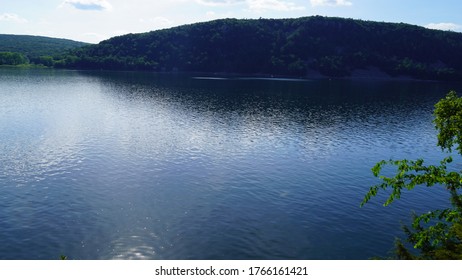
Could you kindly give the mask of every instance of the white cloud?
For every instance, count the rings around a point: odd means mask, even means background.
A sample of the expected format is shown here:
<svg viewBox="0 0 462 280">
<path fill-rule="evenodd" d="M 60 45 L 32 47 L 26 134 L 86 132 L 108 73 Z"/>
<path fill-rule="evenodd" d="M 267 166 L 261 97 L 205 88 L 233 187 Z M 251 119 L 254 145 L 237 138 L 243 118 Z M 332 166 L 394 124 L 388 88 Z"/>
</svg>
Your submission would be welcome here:
<svg viewBox="0 0 462 280">
<path fill-rule="evenodd" d="M 318 6 L 351 6 L 352 4 L 353 3 L 347 0 L 310 0 L 310 2 L 313 7 Z"/>
<path fill-rule="evenodd" d="M 142 23 L 146 23 L 154 26 L 158 28 L 169 27 L 171 27 L 174 23 L 175 22 L 167 18 L 158 16 L 160 17 L 156 17 L 147 19 L 140 19 L 139 21 Z"/>
<path fill-rule="evenodd" d="M 8 13 L 2 13 L 4 14 L 0 14 L 0 21 L 13 22 L 20 23 L 24 23 L 29 22 L 26 19 L 22 18 L 16 14 Z"/>
<path fill-rule="evenodd" d="M 462 26 L 454 23 L 432 23 L 425 25 L 426 28 L 433 29 L 442 30 L 449 31 L 447 30 L 456 31 L 460 31 L 462 30 Z"/>
<path fill-rule="evenodd" d="M 305 8 L 306 7 L 296 5 L 295 3 L 286 1 L 278 0 L 247 0 L 246 2 L 250 11 L 262 11 L 266 10 L 281 11 L 285 12 L 287 11 L 304 10 Z"/>
<path fill-rule="evenodd" d="M 89 32 L 82 34 L 82 41 L 86 42 L 90 42 L 97 43 L 103 40 L 107 39 L 107 36 L 106 36 L 102 34 L 92 32 Z"/>
<path fill-rule="evenodd" d="M 62 3 L 65 4 L 70 5 L 77 9 L 82 10 L 102 11 L 107 10 L 111 10 L 112 6 L 108 1 L 104 0 L 66 0 Z"/>
<path fill-rule="evenodd" d="M 226 6 L 238 4 L 245 2 L 245 0 L 196 0 L 196 2 L 202 5 L 211 6 Z"/>
<path fill-rule="evenodd" d="M 206 14 L 205 14 L 208 19 L 213 18 L 215 18 L 217 16 L 215 12 L 213 11 L 207 11 Z"/>
<path fill-rule="evenodd" d="M 245 4 L 247 6 L 247 10 L 260 12 L 265 10 L 280 11 L 284 11 L 304 10 L 305 7 L 297 5 L 292 2 L 284 0 L 195 0 L 198 4 L 214 7 L 221 7 L 241 4 Z"/>
<path fill-rule="evenodd" d="M 235 13 L 234 15 L 231 11 L 222 12 L 208 11 L 204 14 L 205 19 L 208 20 L 213 20 L 227 18 L 231 18 L 235 17 Z"/>
</svg>

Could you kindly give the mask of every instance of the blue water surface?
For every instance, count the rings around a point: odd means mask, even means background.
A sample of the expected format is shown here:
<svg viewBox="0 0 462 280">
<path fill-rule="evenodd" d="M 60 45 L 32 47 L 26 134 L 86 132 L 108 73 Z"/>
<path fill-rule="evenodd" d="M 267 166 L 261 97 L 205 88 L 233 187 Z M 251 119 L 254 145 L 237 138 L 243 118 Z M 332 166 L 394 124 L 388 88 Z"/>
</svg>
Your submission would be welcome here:
<svg viewBox="0 0 462 280">
<path fill-rule="evenodd" d="M 448 196 L 444 189 L 423 187 L 403 194 L 402 199 L 384 208 L 385 192 L 362 208 L 358 207 L 369 187 L 378 183 L 369 169 L 381 159 L 424 158 L 430 163 L 436 163 L 445 156 L 436 146 L 436 132 L 431 122 L 433 105 L 451 89 L 462 91 L 462 84 L 412 81 L 358 80 L 309 80 L 233 78 L 166 74 L 1 69 L 0 77 L 0 259 L 57 259 L 61 254 L 73 259 L 366 259 L 376 256 L 386 256 L 392 248 L 395 237 L 402 237 L 401 224 L 409 223 L 412 211 L 419 213 L 447 206 Z"/>
</svg>

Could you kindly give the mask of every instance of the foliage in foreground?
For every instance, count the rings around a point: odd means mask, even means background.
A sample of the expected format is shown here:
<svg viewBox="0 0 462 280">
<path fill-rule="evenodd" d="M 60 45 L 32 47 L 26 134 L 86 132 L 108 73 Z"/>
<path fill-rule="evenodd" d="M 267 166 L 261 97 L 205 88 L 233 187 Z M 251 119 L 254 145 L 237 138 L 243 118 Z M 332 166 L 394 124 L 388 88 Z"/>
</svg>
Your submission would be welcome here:
<svg viewBox="0 0 462 280">
<path fill-rule="evenodd" d="M 414 215 L 412 226 L 402 227 L 407 236 L 406 241 L 419 251 L 418 255 L 412 254 L 401 240 L 396 240 L 395 251 L 397 259 L 462 259 L 462 196 L 460 192 L 462 185 L 462 171 L 453 171 L 454 167 L 450 168 L 453 161 L 452 156 L 448 156 L 441 161 L 439 165 L 425 165 L 424 159 L 412 160 L 381 161 L 372 168 L 373 175 L 381 179 L 382 183 L 371 187 L 360 206 L 365 204 L 380 191 L 391 188 L 391 193 L 383 205 L 387 206 L 392 203 L 395 199 L 399 199 L 403 190 L 411 190 L 418 186 L 435 187 L 445 187 L 450 194 L 450 207 L 443 209 L 436 209 L 420 215 Z M 462 156 L 462 98 L 459 98 L 455 92 L 451 91 L 447 96 L 436 104 L 434 112 L 434 123 L 438 133 L 438 145 L 442 150 L 450 153 L 454 150 Z M 391 177 L 385 176 L 381 173 L 384 166 L 396 166 L 396 174 Z"/>
</svg>

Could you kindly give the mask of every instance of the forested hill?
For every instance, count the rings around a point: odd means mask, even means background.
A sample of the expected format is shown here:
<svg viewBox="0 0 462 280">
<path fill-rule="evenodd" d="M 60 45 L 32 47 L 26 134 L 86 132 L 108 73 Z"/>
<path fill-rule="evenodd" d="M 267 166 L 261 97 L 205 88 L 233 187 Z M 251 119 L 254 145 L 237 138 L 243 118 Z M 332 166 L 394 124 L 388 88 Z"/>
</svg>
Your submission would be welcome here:
<svg viewBox="0 0 462 280">
<path fill-rule="evenodd" d="M 61 39 L 38 36 L 22 35 L 6 35 L 0 34 L 0 53 L 13 53 L 19 55 L 32 62 L 40 61 L 40 59 L 50 59 L 52 55 L 55 57 L 67 53 L 69 50 L 87 45 L 87 43 L 79 42 L 65 39 Z"/>
<path fill-rule="evenodd" d="M 58 62 L 58 66 L 89 69 L 132 70 L 229 73 L 295 76 L 304 77 L 317 74 L 333 77 L 346 77 L 363 70 L 371 70 L 392 76 L 407 76 L 423 79 L 460 79 L 462 75 L 462 33 L 439 31 L 402 23 L 388 23 L 316 16 L 294 19 L 268 19 L 248 20 L 226 19 L 188 25 L 140 34 L 130 34 L 112 38 L 103 42 L 76 50 L 64 60 Z"/>
</svg>

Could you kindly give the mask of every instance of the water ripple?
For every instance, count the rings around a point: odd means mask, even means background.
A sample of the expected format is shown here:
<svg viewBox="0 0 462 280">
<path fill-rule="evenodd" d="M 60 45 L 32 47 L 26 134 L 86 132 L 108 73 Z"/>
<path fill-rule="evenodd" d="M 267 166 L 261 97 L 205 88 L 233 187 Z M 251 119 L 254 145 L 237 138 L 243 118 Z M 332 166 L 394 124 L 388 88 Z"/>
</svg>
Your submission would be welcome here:
<svg viewBox="0 0 462 280">
<path fill-rule="evenodd" d="M 450 87 L 457 89 L 460 85 L 405 82 L 291 81 L 234 79 L 216 80 L 147 73 L 125 73 L 50 71 L 19 72 L 0 70 L 0 240 L 0 259 L 55 259 L 64 254 L 73 259 L 363 259 L 387 253 L 396 235 L 400 235 L 400 217 L 406 222 L 411 211 L 424 211 L 430 207 L 443 207 L 447 201 L 444 191 L 437 189 L 403 194 L 404 201 L 385 209 L 381 206 L 383 195 L 362 209 L 358 206 L 369 186 L 376 182 L 370 172 L 371 166 L 380 159 L 425 157 L 434 162 L 443 156 L 435 148 L 435 132 L 431 123 L 432 106 Z"/>
</svg>

